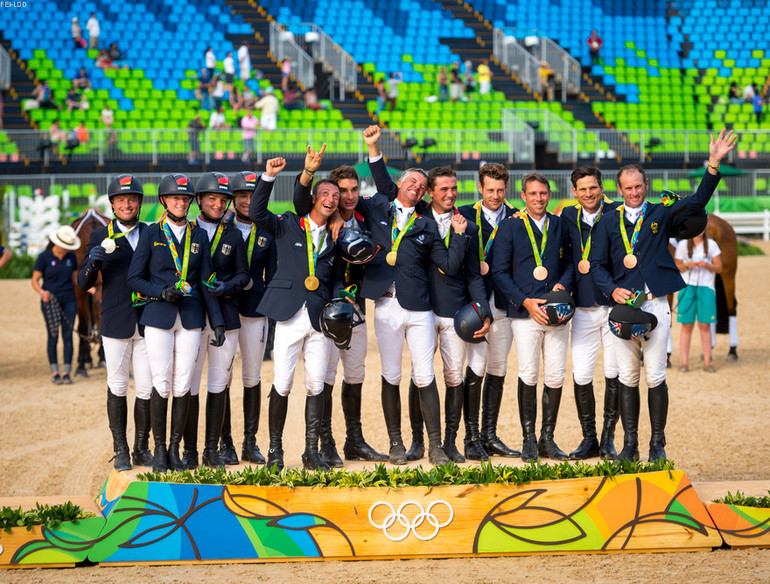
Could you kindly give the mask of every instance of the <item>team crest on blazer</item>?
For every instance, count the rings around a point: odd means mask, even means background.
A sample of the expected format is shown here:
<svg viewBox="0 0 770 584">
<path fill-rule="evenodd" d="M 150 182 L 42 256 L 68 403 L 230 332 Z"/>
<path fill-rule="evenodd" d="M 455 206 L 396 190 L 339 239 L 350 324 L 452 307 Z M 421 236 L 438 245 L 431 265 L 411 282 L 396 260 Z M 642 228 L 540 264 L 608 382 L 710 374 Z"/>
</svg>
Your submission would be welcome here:
<svg viewBox="0 0 770 584">
<path fill-rule="evenodd" d="M 259 236 L 257 240 L 257 245 L 260 247 L 265 247 L 267 243 L 267 238 L 264 236 Z"/>
<path fill-rule="evenodd" d="M 657 234 L 658 233 L 659 225 L 657 222 L 652 222 L 650 225 L 651 230 L 653 234 Z"/>
<path fill-rule="evenodd" d="M 223 244 L 222 247 L 222 253 L 225 255 L 230 255 L 230 254 L 232 250 L 232 246 L 228 244 Z"/>
<path fill-rule="evenodd" d="M 194 254 L 198 254 L 199 252 L 199 245 L 200 244 L 192 242 L 191 245 L 190 251 Z"/>
<path fill-rule="evenodd" d="M 425 237 L 423 233 L 416 238 L 417 243 L 421 244 L 425 243 L 424 242 Z"/>
</svg>

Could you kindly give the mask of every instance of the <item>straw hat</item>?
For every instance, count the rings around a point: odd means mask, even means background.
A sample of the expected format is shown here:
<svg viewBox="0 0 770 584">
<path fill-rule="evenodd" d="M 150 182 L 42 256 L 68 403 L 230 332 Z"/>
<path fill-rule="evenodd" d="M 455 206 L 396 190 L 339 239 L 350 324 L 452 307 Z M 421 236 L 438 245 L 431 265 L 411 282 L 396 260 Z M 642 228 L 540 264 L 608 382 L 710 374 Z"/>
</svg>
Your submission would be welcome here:
<svg viewBox="0 0 770 584">
<path fill-rule="evenodd" d="M 60 226 L 55 232 L 52 232 L 49 236 L 50 241 L 55 245 L 68 250 L 75 250 L 79 249 L 81 245 L 81 241 L 72 227 L 68 225 Z"/>
</svg>

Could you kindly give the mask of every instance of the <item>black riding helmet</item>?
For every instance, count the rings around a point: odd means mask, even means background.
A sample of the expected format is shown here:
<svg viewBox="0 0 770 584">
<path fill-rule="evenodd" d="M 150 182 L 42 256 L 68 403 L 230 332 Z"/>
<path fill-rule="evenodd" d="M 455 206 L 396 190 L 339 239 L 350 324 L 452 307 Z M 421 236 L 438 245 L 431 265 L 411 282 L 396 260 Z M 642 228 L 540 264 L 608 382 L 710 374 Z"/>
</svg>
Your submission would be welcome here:
<svg viewBox="0 0 770 584">
<path fill-rule="evenodd" d="M 547 303 L 539 305 L 540 310 L 548 317 L 549 325 L 554 326 L 558 326 L 566 324 L 574 316 L 576 305 L 574 300 L 570 294 L 564 290 L 558 290 L 549 292 L 540 297 Z"/>
<path fill-rule="evenodd" d="M 241 171 L 232 176 L 230 180 L 230 187 L 233 193 L 241 191 L 248 191 L 253 192 L 256 187 L 257 182 L 259 178 L 256 173 L 249 171 Z"/>
<path fill-rule="evenodd" d="M 461 307 L 454 317 L 454 328 L 458 336 L 464 341 L 470 343 L 479 343 L 484 341 L 484 338 L 476 338 L 472 336 L 484 326 L 484 321 L 487 316 L 481 305 L 477 302 L 471 302 Z"/>
<path fill-rule="evenodd" d="M 354 327 L 364 323 L 364 321 L 354 307 L 347 299 L 337 298 L 325 305 L 321 312 L 319 317 L 320 323 L 320 327 L 324 336 L 333 340 L 337 348 L 342 349 L 348 349 L 352 336 L 352 331 Z"/>
<path fill-rule="evenodd" d="M 144 194 L 143 187 L 139 179 L 132 175 L 128 174 L 121 174 L 113 178 L 108 185 L 107 193 L 110 200 L 116 195 L 129 194 L 135 194 L 143 197 Z"/>
</svg>

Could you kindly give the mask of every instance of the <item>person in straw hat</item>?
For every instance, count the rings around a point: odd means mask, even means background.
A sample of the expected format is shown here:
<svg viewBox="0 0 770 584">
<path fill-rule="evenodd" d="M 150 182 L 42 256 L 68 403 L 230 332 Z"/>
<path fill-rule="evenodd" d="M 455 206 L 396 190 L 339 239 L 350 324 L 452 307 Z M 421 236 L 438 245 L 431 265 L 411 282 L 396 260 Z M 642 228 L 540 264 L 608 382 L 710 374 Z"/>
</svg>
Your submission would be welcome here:
<svg viewBox="0 0 770 584">
<path fill-rule="evenodd" d="M 73 346 L 72 332 L 77 306 L 75 294 L 75 286 L 77 271 L 77 259 L 72 251 L 81 247 L 81 241 L 71 226 L 65 224 L 49 235 L 50 244 L 37 258 L 33 267 L 31 282 L 33 288 L 41 297 L 41 307 L 47 326 L 47 351 L 53 383 L 58 384 L 63 383 L 72 384 L 70 373 L 72 368 Z M 60 325 L 63 344 L 63 358 L 62 375 L 59 374 L 57 347 Z"/>
</svg>

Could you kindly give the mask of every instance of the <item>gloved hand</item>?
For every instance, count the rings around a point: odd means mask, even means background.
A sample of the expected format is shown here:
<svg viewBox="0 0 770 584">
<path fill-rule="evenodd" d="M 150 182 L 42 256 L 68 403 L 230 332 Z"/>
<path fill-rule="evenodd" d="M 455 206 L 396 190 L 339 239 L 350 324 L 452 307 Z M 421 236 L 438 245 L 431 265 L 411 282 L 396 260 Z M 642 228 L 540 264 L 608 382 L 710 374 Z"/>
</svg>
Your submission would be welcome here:
<svg viewBox="0 0 770 584">
<path fill-rule="evenodd" d="M 184 295 L 182 291 L 178 289 L 173 286 L 170 286 L 163 289 L 161 296 L 163 300 L 174 303 L 179 301 Z"/>
<path fill-rule="evenodd" d="M 101 245 L 97 245 L 92 248 L 89 253 L 89 260 L 94 266 L 99 267 L 107 258 L 107 254 L 105 249 Z"/>
<path fill-rule="evenodd" d="M 227 287 L 225 283 L 219 282 L 216 287 L 210 290 L 210 292 L 213 296 L 218 298 L 224 296 L 227 292 Z"/>
<path fill-rule="evenodd" d="M 210 344 L 215 347 L 221 347 L 224 343 L 226 339 L 225 332 L 225 327 L 221 325 L 214 328 L 214 338 Z"/>
</svg>

